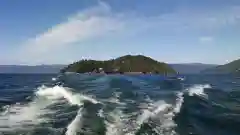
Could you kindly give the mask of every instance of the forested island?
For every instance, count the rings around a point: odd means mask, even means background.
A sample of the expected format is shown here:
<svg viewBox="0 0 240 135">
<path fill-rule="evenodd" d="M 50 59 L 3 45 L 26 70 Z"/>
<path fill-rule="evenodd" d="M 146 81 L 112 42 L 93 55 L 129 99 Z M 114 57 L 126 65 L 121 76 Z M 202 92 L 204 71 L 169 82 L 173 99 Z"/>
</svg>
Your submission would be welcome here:
<svg viewBox="0 0 240 135">
<path fill-rule="evenodd" d="M 115 59 L 105 60 L 106 61 L 92 60 L 81 60 L 72 64 L 69 65 L 61 70 L 61 73 L 69 72 L 84 73 L 103 73 L 108 74 L 121 73 L 119 74 L 126 73 L 142 73 L 147 74 L 145 73 L 158 74 L 176 74 L 176 71 L 169 66 L 168 64 L 161 62 L 159 62 L 149 57 L 148 57 L 141 55 L 124 55 L 126 56 L 119 57 Z"/>
</svg>

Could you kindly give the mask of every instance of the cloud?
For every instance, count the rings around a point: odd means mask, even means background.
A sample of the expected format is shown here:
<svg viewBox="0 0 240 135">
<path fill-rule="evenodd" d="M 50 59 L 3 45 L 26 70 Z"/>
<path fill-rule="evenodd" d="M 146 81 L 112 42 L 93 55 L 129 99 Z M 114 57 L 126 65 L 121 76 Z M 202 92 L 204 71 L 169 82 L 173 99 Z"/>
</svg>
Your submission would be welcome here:
<svg viewBox="0 0 240 135">
<path fill-rule="evenodd" d="M 207 37 L 201 37 L 199 38 L 200 42 L 204 42 L 204 43 L 208 42 L 212 42 L 214 40 L 213 37 L 209 37 L 205 36 Z"/>
<path fill-rule="evenodd" d="M 93 40 L 96 38 L 102 37 L 107 40 L 114 35 L 125 37 L 132 34 L 137 35 L 140 33 L 156 33 L 160 36 L 169 35 L 192 35 L 193 33 L 200 34 L 206 33 L 207 34 L 212 34 L 222 28 L 231 25 L 239 24 L 240 20 L 239 11 L 240 13 L 240 7 L 232 7 L 222 10 L 200 11 L 176 10 L 176 12 L 160 14 L 156 16 L 145 16 L 130 12 L 117 13 L 112 11 L 111 7 L 107 4 L 99 1 L 99 4 L 93 7 L 81 11 L 68 17 L 66 21 L 60 23 L 53 26 L 42 33 L 37 34 L 34 38 L 29 39 L 18 48 L 15 58 L 21 63 L 31 64 L 54 63 L 61 61 L 67 61 L 67 59 L 73 59 L 66 55 L 71 53 L 71 51 L 66 52 L 72 45 L 78 43 L 80 47 L 85 45 L 85 41 Z M 214 38 L 210 37 L 201 37 L 198 39 L 202 42 L 212 42 Z"/>
<path fill-rule="evenodd" d="M 169 29 L 173 28 L 173 29 L 177 28 L 181 28 L 181 30 L 188 30 L 200 32 L 203 31 L 209 31 L 216 32 L 213 30 L 217 30 L 220 29 L 224 27 L 227 27 L 231 25 L 235 25 L 240 23 L 240 16 L 239 14 L 240 10 L 240 6 L 231 6 L 233 7 L 229 7 L 218 9 L 216 9 L 201 11 L 190 9 L 181 10 L 181 9 L 175 12 L 168 14 L 166 14 L 159 16 L 159 21 L 162 25 L 166 25 Z"/>
<path fill-rule="evenodd" d="M 110 7 L 103 3 L 99 3 L 101 4 L 97 6 L 78 13 L 70 17 L 69 17 L 67 21 L 54 26 L 45 32 L 38 35 L 34 39 L 30 39 L 28 44 L 35 47 L 41 47 L 38 49 L 49 49 L 52 47 L 60 46 L 64 45 L 68 45 L 72 43 L 81 41 L 95 37 L 112 31 L 116 31 L 121 29 L 123 24 L 114 16 L 111 17 Z"/>
<path fill-rule="evenodd" d="M 60 49 L 75 43 L 80 42 L 104 35 L 111 34 L 109 33 L 120 31 L 124 28 L 124 21 L 122 21 L 118 15 L 113 15 L 109 6 L 104 3 L 100 2 L 97 6 L 79 12 L 74 15 L 70 16 L 66 21 L 56 25 L 50 28 L 43 33 L 38 34 L 35 38 L 28 39 L 20 49 L 18 53 L 22 58 L 24 56 L 24 61 L 43 61 L 49 59 L 45 57 L 44 58 L 44 54 L 54 53 L 55 50 Z"/>
</svg>

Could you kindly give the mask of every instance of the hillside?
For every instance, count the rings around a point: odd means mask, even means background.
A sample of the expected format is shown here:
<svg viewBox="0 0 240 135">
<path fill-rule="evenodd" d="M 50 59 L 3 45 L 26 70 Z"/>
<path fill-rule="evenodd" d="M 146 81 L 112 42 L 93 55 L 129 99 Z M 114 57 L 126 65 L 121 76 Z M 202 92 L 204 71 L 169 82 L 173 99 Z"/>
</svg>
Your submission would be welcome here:
<svg viewBox="0 0 240 135">
<path fill-rule="evenodd" d="M 187 64 L 183 63 L 185 64 L 169 64 L 173 69 L 181 74 L 197 74 L 204 70 L 216 67 L 219 65 L 210 64 L 194 63 L 185 63 Z"/>
<path fill-rule="evenodd" d="M 145 56 L 141 55 L 124 55 L 126 56 L 118 57 L 119 58 L 104 61 L 90 60 L 82 60 L 69 65 L 60 72 L 76 72 L 80 73 L 93 72 L 101 72 L 97 69 L 101 69 L 106 73 L 123 73 L 130 72 L 155 73 L 177 73 L 172 68 L 165 63 L 162 63 Z"/>
<path fill-rule="evenodd" d="M 218 66 L 214 68 L 208 69 L 203 71 L 202 73 L 221 73 L 219 74 L 224 73 L 240 73 L 240 59 L 233 61 L 227 64 Z"/>
<path fill-rule="evenodd" d="M 0 73 L 9 73 L 26 74 L 33 74 L 37 73 L 37 74 L 41 73 L 39 74 L 44 74 L 59 73 L 60 70 L 64 67 L 66 66 L 64 65 L 38 65 L 34 66 L 20 65 L 0 65 Z"/>
</svg>

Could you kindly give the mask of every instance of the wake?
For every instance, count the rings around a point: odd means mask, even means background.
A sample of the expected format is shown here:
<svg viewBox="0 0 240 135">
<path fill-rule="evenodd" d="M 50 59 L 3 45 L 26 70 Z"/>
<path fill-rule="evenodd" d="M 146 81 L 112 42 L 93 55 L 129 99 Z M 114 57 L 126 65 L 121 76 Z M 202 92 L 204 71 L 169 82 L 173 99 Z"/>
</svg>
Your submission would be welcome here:
<svg viewBox="0 0 240 135">
<path fill-rule="evenodd" d="M 75 105 L 79 107 L 78 111 L 76 116 L 68 126 L 65 134 L 68 135 L 76 135 L 78 131 L 79 132 L 80 128 L 79 127 L 81 124 L 82 111 L 83 109 L 84 101 L 88 101 L 94 104 L 100 103 L 98 101 L 92 98 L 82 94 L 77 93 L 77 94 L 73 93 L 70 88 L 65 88 L 61 86 L 56 86 L 52 87 L 40 86 L 35 93 L 35 98 L 30 103 L 26 104 L 17 104 L 10 106 L 8 106 L 4 107 L 6 108 L 5 112 L 0 115 L 0 130 L 4 132 L 10 132 L 20 130 L 20 131 L 29 130 L 29 128 L 36 126 L 42 123 L 47 123 L 52 121 L 51 118 L 45 117 L 43 116 L 46 116 L 50 114 L 56 114 L 60 110 L 56 109 L 56 110 L 51 109 L 51 106 L 53 106 L 57 104 L 62 104 L 64 100 L 70 105 Z"/>
<path fill-rule="evenodd" d="M 72 89 L 57 85 L 56 86 L 50 87 L 42 86 L 38 88 L 34 94 L 33 100 L 27 104 L 17 104 L 5 107 L 5 111 L 0 114 L 0 130 L 3 131 L 10 132 L 18 130 L 29 130 L 29 128 L 39 125 L 43 123 L 48 123 L 54 120 L 50 117 L 45 117 L 51 114 L 58 114 L 61 110 L 55 109 L 51 109 L 51 106 L 59 105 L 62 110 L 64 106 L 64 105 L 73 106 L 77 106 L 77 112 L 73 119 L 65 126 L 64 135 L 75 135 L 82 133 L 81 128 L 83 124 L 83 111 L 85 110 L 84 105 L 86 101 L 90 102 L 92 104 L 102 104 L 106 107 L 110 102 L 116 105 L 114 109 L 107 111 L 103 108 L 97 111 L 99 117 L 103 118 L 106 129 L 105 135 L 130 135 L 151 134 L 178 135 L 175 131 L 177 125 L 174 120 L 174 117 L 179 113 L 184 102 L 184 94 L 188 94 L 190 96 L 198 95 L 199 96 L 203 96 L 207 98 L 207 95 L 204 91 L 205 88 L 210 88 L 210 85 L 195 85 L 183 91 L 176 92 L 176 101 L 173 105 L 163 100 L 154 101 L 149 98 L 145 100 L 145 102 L 138 104 L 138 111 L 126 114 L 124 111 L 128 107 L 126 102 L 122 102 L 118 99 L 121 97 L 121 92 L 117 93 L 112 97 L 108 99 L 100 100 L 99 101 L 90 96 L 79 93 L 75 93 Z M 105 81 L 109 78 L 101 78 L 94 81 L 100 82 Z M 57 79 L 53 79 L 54 82 Z"/>
<path fill-rule="evenodd" d="M 155 134 L 162 135 L 160 134 L 169 135 L 177 135 L 175 129 L 177 125 L 174 120 L 174 117 L 179 113 L 180 113 L 182 105 L 184 102 L 184 94 L 188 94 L 188 96 L 193 96 L 195 95 L 207 97 L 207 94 L 204 93 L 204 89 L 207 88 L 211 88 L 211 86 L 207 84 L 208 85 L 195 85 L 183 91 L 180 91 L 176 93 L 176 100 L 175 104 L 170 104 L 165 102 L 164 100 L 154 101 L 149 98 L 146 99 L 144 103 L 141 103 L 139 107 L 141 111 L 137 112 L 131 114 L 133 115 L 125 114 L 124 114 L 122 110 L 124 107 L 118 107 L 114 110 L 105 115 L 105 117 L 111 117 L 111 121 L 107 120 L 105 121 L 107 128 L 107 130 L 106 135 L 130 135 L 151 134 Z M 118 93 L 118 96 L 115 96 L 115 100 L 118 105 L 120 105 L 119 104 L 123 106 L 126 104 L 124 103 L 120 103 L 118 99 L 120 97 Z M 131 119 L 131 118 L 135 116 L 135 119 Z M 113 98 L 110 99 L 113 100 Z M 128 122 L 131 121 L 131 123 Z"/>
</svg>

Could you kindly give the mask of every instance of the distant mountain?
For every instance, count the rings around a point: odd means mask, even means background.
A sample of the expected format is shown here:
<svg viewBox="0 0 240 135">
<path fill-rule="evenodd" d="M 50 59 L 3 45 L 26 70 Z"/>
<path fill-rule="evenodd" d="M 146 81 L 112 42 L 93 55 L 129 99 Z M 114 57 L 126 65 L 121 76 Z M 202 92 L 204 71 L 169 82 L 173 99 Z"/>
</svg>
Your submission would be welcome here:
<svg viewBox="0 0 240 135">
<path fill-rule="evenodd" d="M 39 73 L 43 74 L 44 72 L 44 74 L 51 73 L 59 73 L 60 70 L 66 66 L 64 65 L 38 65 L 34 66 L 20 65 L 0 65 L 0 73 L 23 73 L 21 74 L 30 73 Z"/>
<path fill-rule="evenodd" d="M 240 59 L 233 61 L 224 65 L 221 65 L 214 68 L 207 69 L 201 72 L 204 73 L 221 73 L 219 74 L 224 73 L 240 73 Z"/>
<path fill-rule="evenodd" d="M 212 68 L 217 66 L 219 65 L 210 64 L 194 63 L 187 63 L 185 64 L 169 64 L 173 69 L 181 74 L 197 74 L 204 70 Z"/>
</svg>

